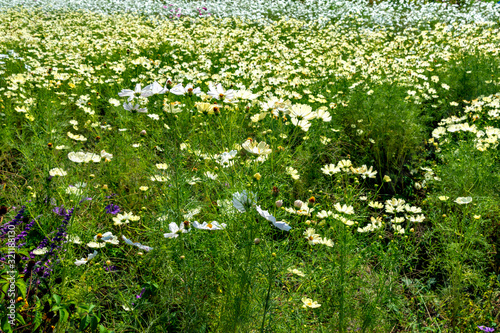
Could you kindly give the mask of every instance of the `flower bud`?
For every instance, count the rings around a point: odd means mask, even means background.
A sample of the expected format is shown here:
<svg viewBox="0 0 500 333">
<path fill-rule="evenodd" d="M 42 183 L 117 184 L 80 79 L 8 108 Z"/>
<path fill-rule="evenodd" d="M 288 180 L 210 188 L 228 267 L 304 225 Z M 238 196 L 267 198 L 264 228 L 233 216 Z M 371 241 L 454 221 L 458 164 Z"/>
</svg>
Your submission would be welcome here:
<svg viewBox="0 0 500 333">
<path fill-rule="evenodd" d="M 294 206 L 297 208 L 301 208 L 303 204 L 304 203 L 300 200 L 296 200 L 294 203 Z"/>
<path fill-rule="evenodd" d="M 283 203 L 283 201 L 281 200 L 277 200 L 275 204 L 277 205 L 275 206 L 279 208 L 282 207 Z"/>
<path fill-rule="evenodd" d="M 262 178 L 261 177 L 260 173 L 255 173 L 253 177 L 258 181 Z"/>
<path fill-rule="evenodd" d="M 258 238 L 255 238 L 254 240 L 254 244 L 257 245 L 262 241 Z"/>
<path fill-rule="evenodd" d="M 147 134 L 146 130 L 142 130 L 140 133 L 141 137 L 142 136 L 148 135 Z"/>
<path fill-rule="evenodd" d="M 184 257 L 186 256 L 182 255 L 181 254 L 180 259 L 184 260 L 186 258 Z"/>
</svg>

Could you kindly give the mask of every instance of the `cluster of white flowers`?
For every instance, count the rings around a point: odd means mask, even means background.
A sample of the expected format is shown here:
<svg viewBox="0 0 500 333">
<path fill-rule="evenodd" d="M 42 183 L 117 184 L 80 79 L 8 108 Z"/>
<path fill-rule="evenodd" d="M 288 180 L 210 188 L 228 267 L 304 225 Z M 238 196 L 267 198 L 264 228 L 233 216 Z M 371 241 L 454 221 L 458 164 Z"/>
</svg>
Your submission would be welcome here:
<svg viewBox="0 0 500 333">
<path fill-rule="evenodd" d="M 377 2 L 368 7 L 365 2 L 354 2 L 346 0 L 322 0 L 298 2 L 291 0 L 270 1 L 262 0 L 257 1 L 253 0 L 232 1 L 228 0 L 206 0 L 201 3 L 187 0 L 178 0 L 169 2 L 173 7 L 181 10 L 182 15 L 188 15 L 194 17 L 200 17 L 200 6 L 208 9 L 203 16 L 210 15 L 218 17 L 237 17 L 254 21 L 259 20 L 263 23 L 270 22 L 269 17 L 287 17 L 311 21 L 316 20 L 322 25 L 329 21 L 345 24 L 351 22 L 356 22 L 363 27 L 370 24 L 391 27 L 400 27 L 421 25 L 430 27 L 430 22 L 441 21 L 449 24 L 464 25 L 468 23 L 494 21 L 498 19 L 498 9 L 494 2 L 468 1 L 460 7 L 442 3 L 419 0 L 410 2 L 402 0 Z M 131 13 L 139 13 L 149 17 L 177 18 L 177 15 L 172 15 L 172 10 L 159 0 L 147 0 L 139 2 L 131 0 L 41 0 L 30 2 L 22 0 L 0 0 L 0 8 L 22 6 L 46 9 L 82 9 L 105 14 L 126 12 Z"/>
</svg>

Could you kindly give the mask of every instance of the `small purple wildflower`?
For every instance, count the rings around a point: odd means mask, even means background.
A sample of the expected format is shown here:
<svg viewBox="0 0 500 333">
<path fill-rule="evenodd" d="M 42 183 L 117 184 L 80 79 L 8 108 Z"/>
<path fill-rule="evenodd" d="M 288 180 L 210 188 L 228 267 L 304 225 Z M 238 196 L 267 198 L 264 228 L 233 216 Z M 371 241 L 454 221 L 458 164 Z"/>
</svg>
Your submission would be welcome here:
<svg viewBox="0 0 500 333">
<path fill-rule="evenodd" d="M 65 210 L 64 205 L 59 206 L 61 207 L 55 207 L 53 210 L 53 212 L 60 216 L 65 217 L 67 213 L 66 208 Z"/>
<path fill-rule="evenodd" d="M 142 288 L 142 289 L 139 295 L 136 295 L 136 298 L 139 299 L 143 296 L 144 293 L 146 288 Z"/>
<path fill-rule="evenodd" d="M 478 328 L 479 329 L 484 332 L 494 332 L 495 330 L 496 329 L 484 326 L 477 326 Z"/>
<path fill-rule="evenodd" d="M 90 201 L 93 199 L 90 197 L 85 197 L 81 199 L 79 203 L 80 204 L 85 201 Z"/>
<path fill-rule="evenodd" d="M 106 213 L 114 215 L 118 214 L 121 211 L 119 206 L 118 205 L 110 204 L 109 205 L 105 207 L 106 211 Z"/>
</svg>

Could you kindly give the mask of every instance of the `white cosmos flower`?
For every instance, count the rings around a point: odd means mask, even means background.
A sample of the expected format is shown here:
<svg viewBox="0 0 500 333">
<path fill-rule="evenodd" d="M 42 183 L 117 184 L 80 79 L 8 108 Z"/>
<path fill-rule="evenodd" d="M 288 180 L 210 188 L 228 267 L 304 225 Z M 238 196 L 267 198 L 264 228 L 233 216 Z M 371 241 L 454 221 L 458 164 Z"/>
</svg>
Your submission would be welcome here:
<svg viewBox="0 0 500 333">
<path fill-rule="evenodd" d="M 227 225 L 224 223 L 220 224 L 216 221 L 213 221 L 209 223 L 205 222 L 202 223 L 204 224 L 200 224 L 196 221 L 193 222 L 193 227 L 197 229 L 210 230 L 220 230 L 224 229 Z"/>
<path fill-rule="evenodd" d="M 83 258 L 75 261 L 75 265 L 79 266 L 85 264 L 90 260 L 97 256 L 98 252 L 96 251 L 95 251 L 91 254 L 89 254 L 87 258 Z"/>
<path fill-rule="evenodd" d="M 108 161 L 111 161 L 113 157 L 113 155 L 109 153 L 108 153 L 104 150 L 103 149 L 100 153 L 102 159 L 103 158 Z"/>
<path fill-rule="evenodd" d="M 168 176 L 160 175 L 156 174 L 158 175 L 154 175 L 150 177 L 151 182 L 152 181 L 165 182 L 169 180 L 169 177 Z"/>
<path fill-rule="evenodd" d="M 147 108 L 141 108 L 141 105 L 139 104 L 134 104 L 125 102 L 123 105 L 124 109 L 131 112 L 146 113 L 147 113 Z"/>
<path fill-rule="evenodd" d="M 303 119 L 295 118 L 291 118 L 291 120 L 292 124 L 296 126 L 301 128 L 303 131 L 307 132 L 311 125 L 312 124 L 308 121 Z"/>
<path fill-rule="evenodd" d="M 33 254 L 36 255 L 42 255 L 48 252 L 48 251 L 47 247 L 42 247 L 44 248 L 38 248 L 32 251 Z"/>
<path fill-rule="evenodd" d="M 229 152 L 223 152 L 223 153 L 219 155 L 215 155 L 214 158 L 216 162 L 224 167 L 224 168 L 232 166 L 234 163 L 235 162 L 231 160 L 236 156 L 237 152 L 237 150 L 232 150 Z"/>
<path fill-rule="evenodd" d="M 165 163 L 158 163 L 157 165 L 156 163 L 156 168 L 161 170 L 165 170 L 168 169 L 168 165 Z"/>
<path fill-rule="evenodd" d="M 290 175 L 293 178 L 291 179 L 297 180 L 301 177 L 300 176 L 297 170 L 291 167 L 287 167 L 286 169 L 286 173 Z"/>
<path fill-rule="evenodd" d="M 114 224 L 115 225 L 120 225 L 127 224 L 131 221 L 137 221 L 141 218 L 139 216 L 135 216 L 132 212 L 127 212 L 129 213 L 119 214 L 113 218 Z"/>
<path fill-rule="evenodd" d="M 230 89 L 230 90 L 225 91 L 221 84 L 219 84 L 214 87 L 211 83 L 209 86 L 209 90 L 206 94 L 218 100 L 225 100 L 223 99 L 232 100 L 234 97 L 234 90 Z"/>
<path fill-rule="evenodd" d="M 246 193 L 248 192 L 244 189 L 241 193 L 237 192 L 233 194 L 233 205 L 236 209 L 242 213 L 246 212 L 246 210 L 252 206 L 257 198 L 256 194 L 252 192 Z"/>
<path fill-rule="evenodd" d="M 347 214 L 351 215 L 354 214 L 354 211 L 352 206 L 348 206 L 344 204 L 342 207 L 339 202 L 334 205 L 334 207 L 338 212 Z"/>
<path fill-rule="evenodd" d="M 332 175 L 341 171 L 341 169 L 334 164 L 328 164 L 330 165 L 326 165 L 322 168 L 321 169 L 322 172 L 327 175 Z"/>
<path fill-rule="evenodd" d="M 311 107 L 309 105 L 301 104 L 296 104 L 291 106 L 290 110 L 290 114 L 289 114 L 292 119 L 292 123 L 294 118 L 298 120 L 304 120 L 309 121 L 315 118 L 317 114 L 313 112 Z"/>
<path fill-rule="evenodd" d="M 218 175 L 209 171 L 205 172 L 204 175 L 208 178 L 213 179 L 211 180 L 216 180 L 218 176 Z"/>
<path fill-rule="evenodd" d="M 272 151 L 267 143 L 263 141 L 258 143 L 254 140 L 248 139 L 241 146 L 246 150 L 254 154 L 261 155 L 266 155 L 271 153 Z"/>
<path fill-rule="evenodd" d="M 318 109 L 316 112 L 316 118 L 322 119 L 325 122 L 330 122 L 332 118 L 329 112 L 323 109 Z"/>
<path fill-rule="evenodd" d="M 109 101 L 109 103 L 116 107 L 120 105 L 121 104 L 119 100 L 112 98 L 110 98 Z"/>
<path fill-rule="evenodd" d="M 305 277 L 305 274 L 301 271 L 297 269 L 288 268 L 287 270 L 289 270 L 287 271 L 293 274 L 295 274 L 302 277 Z"/>
<path fill-rule="evenodd" d="M 259 94 L 253 94 L 251 91 L 242 89 L 244 90 L 239 90 L 235 91 L 234 96 L 236 100 L 254 100 L 259 97 Z"/>
<path fill-rule="evenodd" d="M 472 202 L 472 197 L 458 197 L 454 202 L 458 204 L 467 204 L 471 202 Z"/>
<path fill-rule="evenodd" d="M 167 87 L 163 88 L 158 82 L 154 81 L 153 83 L 145 87 L 144 88 L 143 90 L 151 93 L 151 95 L 160 94 L 164 94 L 168 92 L 169 91 Z"/>
<path fill-rule="evenodd" d="M 148 246 L 143 245 L 137 242 L 133 242 L 127 238 L 123 235 L 122 234 L 122 239 L 129 245 L 135 246 L 142 250 L 148 251 L 153 250 L 153 248 Z"/>
<path fill-rule="evenodd" d="M 153 95 L 153 92 L 149 89 L 151 88 L 145 89 L 147 88 L 141 89 L 141 84 L 137 83 L 135 88 L 134 90 L 126 89 L 124 89 L 120 92 L 117 94 L 121 97 L 129 97 L 127 101 L 129 102 L 133 100 L 134 98 L 143 97 L 148 97 Z"/>
<path fill-rule="evenodd" d="M 303 234 L 308 241 L 309 244 L 311 245 L 320 244 L 322 241 L 320 235 L 315 233 L 315 229 L 313 228 L 308 228 Z"/>
<path fill-rule="evenodd" d="M 313 300 L 309 298 L 304 297 L 302 298 L 303 306 L 301 307 L 306 308 L 317 308 L 321 306 L 317 301 L 313 301 Z"/>
<path fill-rule="evenodd" d="M 68 158 L 72 161 L 78 163 L 87 163 L 91 161 L 95 163 L 97 163 L 101 161 L 101 157 L 99 155 L 91 153 L 77 152 L 72 152 L 68 153 Z"/>
<path fill-rule="evenodd" d="M 54 168 L 49 171 L 49 175 L 54 177 L 55 176 L 63 176 L 67 175 L 67 172 L 60 168 Z"/>
<path fill-rule="evenodd" d="M 171 94 L 180 95 L 184 96 L 186 93 L 189 94 L 200 95 L 202 92 L 200 88 L 199 87 L 195 88 L 194 87 L 192 84 L 187 84 L 184 88 L 181 83 L 178 84 L 170 89 Z"/>
<path fill-rule="evenodd" d="M 72 134 L 71 132 L 67 132 L 67 136 L 72 139 L 76 141 L 83 141 L 81 142 L 87 141 L 87 138 L 82 135 L 76 134 Z"/>
<path fill-rule="evenodd" d="M 275 97 L 271 97 L 265 102 L 261 103 L 261 106 L 264 111 L 270 111 L 274 116 L 279 117 L 280 112 L 284 115 L 289 114 L 289 110 L 291 106 L 291 102 L 289 100 L 287 101 L 282 100 L 284 99 L 279 99 Z"/>
<path fill-rule="evenodd" d="M 255 208 L 259 214 L 267 220 L 271 222 L 277 228 L 284 231 L 288 231 L 292 228 L 286 223 L 282 221 L 276 221 L 276 218 L 267 211 L 262 210 L 260 206 L 256 206 Z"/>
<path fill-rule="evenodd" d="M 170 233 L 165 233 L 164 236 L 166 238 L 176 238 L 178 237 L 180 233 L 186 233 L 190 231 L 192 229 L 187 229 L 186 231 L 184 223 L 181 223 L 179 227 L 175 222 L 173 222 L 169 224 Z"/>
<path fill-rule="evenodd" d="M 101 234 L 100 233 L 95 236 L 94 237 L 94 241 L 87 244 L 88 247 L 94 248 L 98 248 L 105 247 L 107 243 L 118 245 L 119 241 L 117 237 L 110 232 L 105 232 L 107 233 Z"/>
</svg>

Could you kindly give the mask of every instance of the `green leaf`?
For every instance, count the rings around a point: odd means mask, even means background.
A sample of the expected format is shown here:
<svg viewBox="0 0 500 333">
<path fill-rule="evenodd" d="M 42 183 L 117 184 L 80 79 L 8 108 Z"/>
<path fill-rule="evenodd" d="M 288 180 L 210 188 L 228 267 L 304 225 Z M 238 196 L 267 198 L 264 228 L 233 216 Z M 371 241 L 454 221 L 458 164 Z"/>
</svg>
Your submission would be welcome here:
<svg viewBox="0 0 500 333">
<path fill-rule="evenodd" d="M 59 322 L 61 322 L 63 323 L 68 321 L 69 316 L 69 312 L 66 310 L 62 308 L 59 311 L 59 313 L 60 317 Z"/>
<path fill-rule="evenodd" d="M 103 325 L 99 325 L 99 333 L 107 333 L 109 332 Z"/>
<path fill-rule="evenodd" d="M 8 333 L 12 333 L 13 331 L 11 326 L 8 320 L 7 316 L 3 316 L 2 320 L 1 321 L 1 326 L 2 332 Z"/>
<path fill-rule="evenodd" d="M 59 305 L 61 301 L 61 297 L 58 295 L 54 294 L 53 297 L 56 302 L 57 305 Z"/>
<path fill-rule="evenodd" d="M 81 319 L 80 324 L 79 330 L 82 331 L 89 325 L 90 321 L 90 319 L 88 315 L 85 316 Z"/>
<path fill-rule="evenodd" d="M 95 331 L 97 327 L 98 323 L 98 320 L 94 315 L 91 319 L 91 323 L 90 327 L 92 331 Z"/>
<path fill-rule="evenodd" d="M 21 314 L 16 312 L 16 318 L 17 322 L 21 324 L 22 325 L 26 325 L 26 323 L 24 319 Z"/>
<path fill-rule="evenodd" d="M 19 292 L 21 293 L 23 298 L 26 298 L 27 287 L 26 284 L 23 279 L 17 279 L 15 283 L 16 286 Z"/>
<path fill-rule="evenodd" d="M 42 311 L 37 311 L 36 310 L 35 315 L 33 322 L 33 330 L 35 330 L 41 325 L 42 321 L 43 315 Z"/>
</svg>

